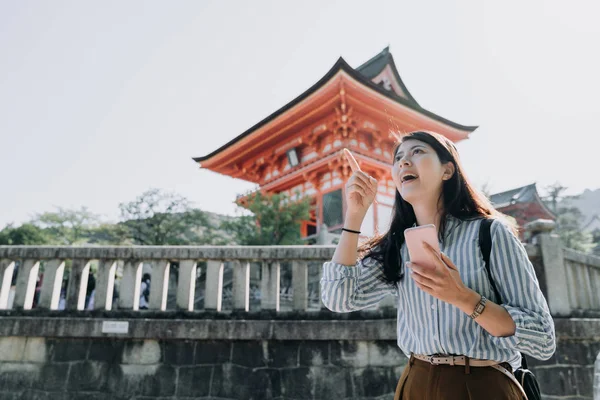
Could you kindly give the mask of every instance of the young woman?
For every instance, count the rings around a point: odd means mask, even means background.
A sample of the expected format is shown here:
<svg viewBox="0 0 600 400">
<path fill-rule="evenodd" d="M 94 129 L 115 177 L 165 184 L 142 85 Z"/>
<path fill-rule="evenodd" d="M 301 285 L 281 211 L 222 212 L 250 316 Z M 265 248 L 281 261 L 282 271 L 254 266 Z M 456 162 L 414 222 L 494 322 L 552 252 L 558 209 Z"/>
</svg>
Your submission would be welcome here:
<svg viewBox="0 0 600 400">
<path fill-rule="evenodd" d="M 397 189 L 391 224 L 388 232 L 372 239 L 358 248 L 358 232 L 369 207 L 375 198 L 377 181 L 360 170 L 351 153 L 345 150 L 353 172 L 346 185 L 346 212 L 344 230 L 331 262 L 326 262 L 321 280 L 322 302 L 333 312 L 350 312 L 373 306 L 389 295 L 397 296 L 397 344 L 410 360 L 397 385 L 395 399 L 436 400 L 459 399 L 523 399 L 523 393 L 511 373 L 521 365 L 521 352 L 542 360 L 550 359 L 555 350 L 554 323 L 525 250 L 512 229 L 486 199 L 469 182 L 460 164 L 457 150 L 452 142 L 437 133 L 415 132 L 403 137 L 395 150 L 391 174 Z M 404 229 L 434 223 L 438 232 L 441 255 L 426 247 L 435 263 L 435 268 L 410 263 L 404 236 Z M 492 244 L 489 264 L 492 277 L 502 299 L 497 299 L 490 284 L 478 241 L 481 220 L 494 217 L 491 227 Z"/>
</svg>

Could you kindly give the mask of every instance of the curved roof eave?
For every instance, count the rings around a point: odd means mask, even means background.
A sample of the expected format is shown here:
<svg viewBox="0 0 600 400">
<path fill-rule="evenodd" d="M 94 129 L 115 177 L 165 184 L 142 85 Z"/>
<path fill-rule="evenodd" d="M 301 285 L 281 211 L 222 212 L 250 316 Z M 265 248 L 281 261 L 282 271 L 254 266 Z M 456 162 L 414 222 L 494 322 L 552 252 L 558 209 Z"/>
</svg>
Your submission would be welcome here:
<svg viewBox="0 0 600 400">
<path fill-rule="evenodd" d="M 244 132 L 209 154 L 205 156 L 197 157 L 193 157 L 194 162 L 201 162 L 211 158 L 247 136 L 264 125 L 278 117 L 318 90 L 324 84 L 328 81 L 338 72 L 342 70 L 348 74 L 354 79 L 373 90 L 409 108 L 419 112 L 437 121 L 456 129 L 468 132 L 473 132 L 479 126 L 464 126 L 453 122 L 435 114 L 396 94 L 396 93 L 388 91 L 375 84 L 353 69 L 341 56 L 332 67 L 321 79 L 300 95 Z"/>
</svg>

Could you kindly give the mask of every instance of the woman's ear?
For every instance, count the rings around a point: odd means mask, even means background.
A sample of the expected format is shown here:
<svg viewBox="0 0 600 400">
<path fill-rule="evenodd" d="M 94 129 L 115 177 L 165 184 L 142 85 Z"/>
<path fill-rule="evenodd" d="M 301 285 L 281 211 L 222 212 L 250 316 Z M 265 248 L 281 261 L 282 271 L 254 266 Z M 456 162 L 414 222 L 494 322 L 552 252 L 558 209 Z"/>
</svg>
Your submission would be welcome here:
<svg viewBox="0 0 600 400">
<path fill-rule="evenodd" d="M 443 180 L 449 180 L 454 175 L 455 171 L 455 167 L 453 163 L 451 162 L 449 162 L 444 165 L 444 172 L 443 177 L 442 175 Z"/>
</svg>

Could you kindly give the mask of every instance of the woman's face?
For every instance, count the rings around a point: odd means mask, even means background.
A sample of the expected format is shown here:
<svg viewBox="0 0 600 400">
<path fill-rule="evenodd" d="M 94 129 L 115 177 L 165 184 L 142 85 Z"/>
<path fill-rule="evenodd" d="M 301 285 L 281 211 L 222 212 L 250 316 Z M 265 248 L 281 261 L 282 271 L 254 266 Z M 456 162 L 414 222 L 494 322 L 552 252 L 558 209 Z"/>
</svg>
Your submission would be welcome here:
<svg viewBox="0 0 600 400">
<path fill-rule="evenodd" d="M 454 171 L 453 163 L 442 164 L 435 150 L 429 145 L 421 141 L 414 139 L 408 139 L 399 146 L 395 155 L 392 170 L 392 176 L 397 189 L 404 200 L 414 206 L 418 202 L 427 201 L 427 202 L 438 200 L 442 192 L 443 181 L 449 179 Z"/>
</svg>

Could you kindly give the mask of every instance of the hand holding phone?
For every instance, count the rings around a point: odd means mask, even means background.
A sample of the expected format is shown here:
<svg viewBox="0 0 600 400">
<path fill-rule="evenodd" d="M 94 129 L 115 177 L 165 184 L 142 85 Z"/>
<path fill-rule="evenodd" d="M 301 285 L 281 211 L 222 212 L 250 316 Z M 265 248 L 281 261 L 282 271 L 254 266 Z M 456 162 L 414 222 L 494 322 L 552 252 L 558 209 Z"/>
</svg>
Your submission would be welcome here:
<svg viewBox="0 0 600 400">
<path fill-rule="evenodd" d="M 410 262 L 424 267 L 435 268 L 435 264 L 432 260 L 431 254 L 427 251 L 423 245 L 424 242 L 429 244 L 436 252 L 439 256 L 441 253 L 439 246 L 437 231 L 433 224 L 430 224 L 412 228 L 409 228 L 404 231 L 404 235 L 410 258 Z"/>
</svg>

